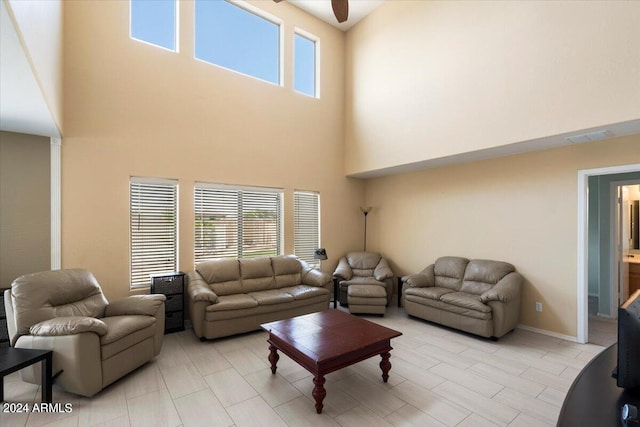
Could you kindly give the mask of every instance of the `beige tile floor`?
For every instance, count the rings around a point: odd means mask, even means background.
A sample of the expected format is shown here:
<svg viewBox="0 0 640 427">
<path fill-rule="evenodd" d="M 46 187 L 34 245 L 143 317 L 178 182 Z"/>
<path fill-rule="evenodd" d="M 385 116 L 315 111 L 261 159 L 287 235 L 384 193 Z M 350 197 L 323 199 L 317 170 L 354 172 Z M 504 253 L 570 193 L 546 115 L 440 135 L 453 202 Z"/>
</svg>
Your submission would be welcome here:
<svg viewBox="0 0 640 427">
<path fill-rule="evenodd" d="M 617 320 L 615 319 L 604 318 L 597 315 L 598 309 L 598 297 L 588 296 L 588 339 L 590 343 L 607 347 L 617 341 Z"/>
<path fill-rule="evenodd" d="M 166 335 L 162 353 L 154 360 L 91 398 L 78 397 L 54 388 L 54 402 L 72 403 L 72 412 L 52 414 L 33 413 L 29 414 L 0 413 L 0 425 L 12 427 L 29 426 L 185 426 L 410 426 L 555 426 L 565 394 L 582 367 L 605 347 L 591 344 L 583 345 L 517 329 L 496 342 L 473 337 L 407 317 L 401 309 L 390 307 L 385 318 L 373 316 L 366 318 L 403 332 L 403 336 L 393 340 L 392 367 L 388 383 L 382 383 L 377 357 L 328 375 L 326 384 L 327 394 L 322 415 L 316 414 L 311 393 L 313 385 L 311 375 L 285 356 L 281 356 L 276 376 L 270 373 L 265 332 L 258 332 L 202 343 L 195 337 L 192 330 Z M 5 378 L 5 395 L 7 402 L 39 402 L 39 388 L 21 381 L 17 373 Z"/>
</svg>

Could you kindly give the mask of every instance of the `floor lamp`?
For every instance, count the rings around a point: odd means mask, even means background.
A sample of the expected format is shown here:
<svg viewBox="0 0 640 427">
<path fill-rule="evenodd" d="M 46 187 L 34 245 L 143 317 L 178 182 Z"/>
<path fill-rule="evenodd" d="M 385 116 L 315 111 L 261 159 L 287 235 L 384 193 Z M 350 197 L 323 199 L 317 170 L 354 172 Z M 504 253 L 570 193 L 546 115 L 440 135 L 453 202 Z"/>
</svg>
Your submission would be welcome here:
<svg viewBox="0 0 640 427">
<path fill-rule="evenodd" d="M 372 206 L 363 206 L 365 207 L 360 207 L 361 210 L 364 215 L 364 250 L 366 253 L 366 247 L 367 227 L 367 217 L 368 213 L 372 210 Z"/>
</svg>

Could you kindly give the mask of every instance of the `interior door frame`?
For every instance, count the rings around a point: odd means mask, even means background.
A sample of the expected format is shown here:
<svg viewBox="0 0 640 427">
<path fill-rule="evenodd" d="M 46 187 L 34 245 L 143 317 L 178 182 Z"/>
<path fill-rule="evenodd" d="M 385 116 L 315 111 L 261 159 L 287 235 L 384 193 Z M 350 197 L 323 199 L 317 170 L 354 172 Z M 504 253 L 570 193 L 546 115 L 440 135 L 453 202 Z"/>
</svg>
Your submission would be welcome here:
<svg viewBox="0 0 640 427">
<path fill-rule="evenodd" d="M 577 334 L 576 341 L 580 343 L 588 343 L 588 224 L 588 183 L 589 177 L 594 176 L 617 174 L 625 173 L 640 172 L 640 163 L 601 168 L 578 170 L 578 243 L 577 266 Z"/>
<path fill-rule="evenodd" d="M 617 307 L 619 306 L 620 294 L 620 279 L 621 275 L 618 242 L 621 232 L 622 225 L 620 216 L 622 212 L 618 213 L 618 208 L 623 209 L 622 200 L 619 200 L 619 195 L 622 187 L 640 184 L 640 180 L 624 180 L 622 181 L 612 181 L 610 184 L 610 194 L 611 198 L 610 207 L 612 220 L 610 224 L 610 245 L 611 249 L 610 254 L 610 278 L 612 285 L 614 282 L 617 286 L 610 286 L 610 307 L 609 312 L 611 318 L 617 318 Z"/>
</svg>

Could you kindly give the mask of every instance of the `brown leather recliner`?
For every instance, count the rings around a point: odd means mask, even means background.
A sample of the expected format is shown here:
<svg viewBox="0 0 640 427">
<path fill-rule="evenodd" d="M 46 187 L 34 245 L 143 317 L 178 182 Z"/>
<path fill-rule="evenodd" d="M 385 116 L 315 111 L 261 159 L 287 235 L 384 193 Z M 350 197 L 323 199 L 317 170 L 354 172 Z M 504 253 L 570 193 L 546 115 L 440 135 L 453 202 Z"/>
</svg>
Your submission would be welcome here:
<svg viewBox="0 0 640 427">
<path fill-rule="evenodd" d="M 339 300 L 341 305 L 348 306 L 351 313 L 361 313 L 384 314 L 387 306 L 391 301 L 393 290 L 393 273 L 386 259 L 376 252 L 351 252 L 339 260 L 338 265 L 333 275 L 339 286 Z"/>
<path fill-rule="evenodd" d="M 155 357 L 161 350 L 164 332 L 165 295 L 143 295 L 127 297 L 110 304 L 103 294 L 99 284 L 91 273 L 81 268 L 33 273 L 16 278 L 4 295 L 8 329 L 11 347 L 53 350 L 53 374 L 60 373 L 54 382 L 67 391 L 85 396 L 92 396 L 108 385 Z M 21 370 L 23 381 L 40 384 L 40 371 L 31 367 Z"/>
</svg>

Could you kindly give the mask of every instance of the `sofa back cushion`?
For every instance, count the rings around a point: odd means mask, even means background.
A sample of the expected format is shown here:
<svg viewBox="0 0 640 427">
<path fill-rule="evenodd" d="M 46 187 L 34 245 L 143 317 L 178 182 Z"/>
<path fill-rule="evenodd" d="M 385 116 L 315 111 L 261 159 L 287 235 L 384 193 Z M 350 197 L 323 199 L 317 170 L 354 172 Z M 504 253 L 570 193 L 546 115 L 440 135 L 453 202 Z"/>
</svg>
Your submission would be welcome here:
<svg viewBox="0 0 640 427">
<path fill-rule="evenodd" d="M 478 295 L 480 295 L 490 289 L 504 277 L 508 274 L 515 271 L 514 266 L 506 262 L 486 260 L 471 260 L 467 265 L 461 289 L 462 292 Z"/>
<path fill-rule="evenodd" d="M 11 287 L 12 301 L 17 333 L 16 340 L 19 335 L 28 334 L 31 326 L 43 321 L 58 317 L 81 316 L 97 318 L 104 317 L 105 310 L 108 303 L 101 290 L 100 286 L 92 273 L 83 269 L 63 269 L 65 270 L 48 271 L 24 275 L 14 280 Z"/>
<path fill-rule="evenodd" d="M 279 256 L 271 258 L 276 287 L 279 288 L 300 285 L 302 282 L 302 266 L 298 258 L 292 255 L 288 255 L 284 256 Z"/>
<path fill-rule="evenodd" d="M 247 258 L 239 259 L 241 279 L 242 283 L 242 292 L 246 293 L 260 291 L 275 288 L 275 279 L 270 257 L 259 257 L 257 258 Z"/>
<path fill-rule="evenodd" d="M 380 261 L 381 257 L 380 253 L 370 252 L 351 252 L 346 255 L 347 261 L 351 268 L 352 268 L 353 276 L 358 277 L 371 277 L 376 267 Z"/>
<path fill-rule="evenodd" d="M 437 259 L 434 265 L 434 276 L 435 286 L 447 288 L 459 291 L 461 288 L 466 266 L 469 262 L 467 258 L 446 256 Z"/>
<path fill-rule="evenodd" d="M 212 290 L 219 296 L 223 296 L 242 293 L 242 287 L 239 261 L 236 259 L 216 259 L 202 262 L 196 265 L 196 270 L 209 285 Z"/>
</svg>

